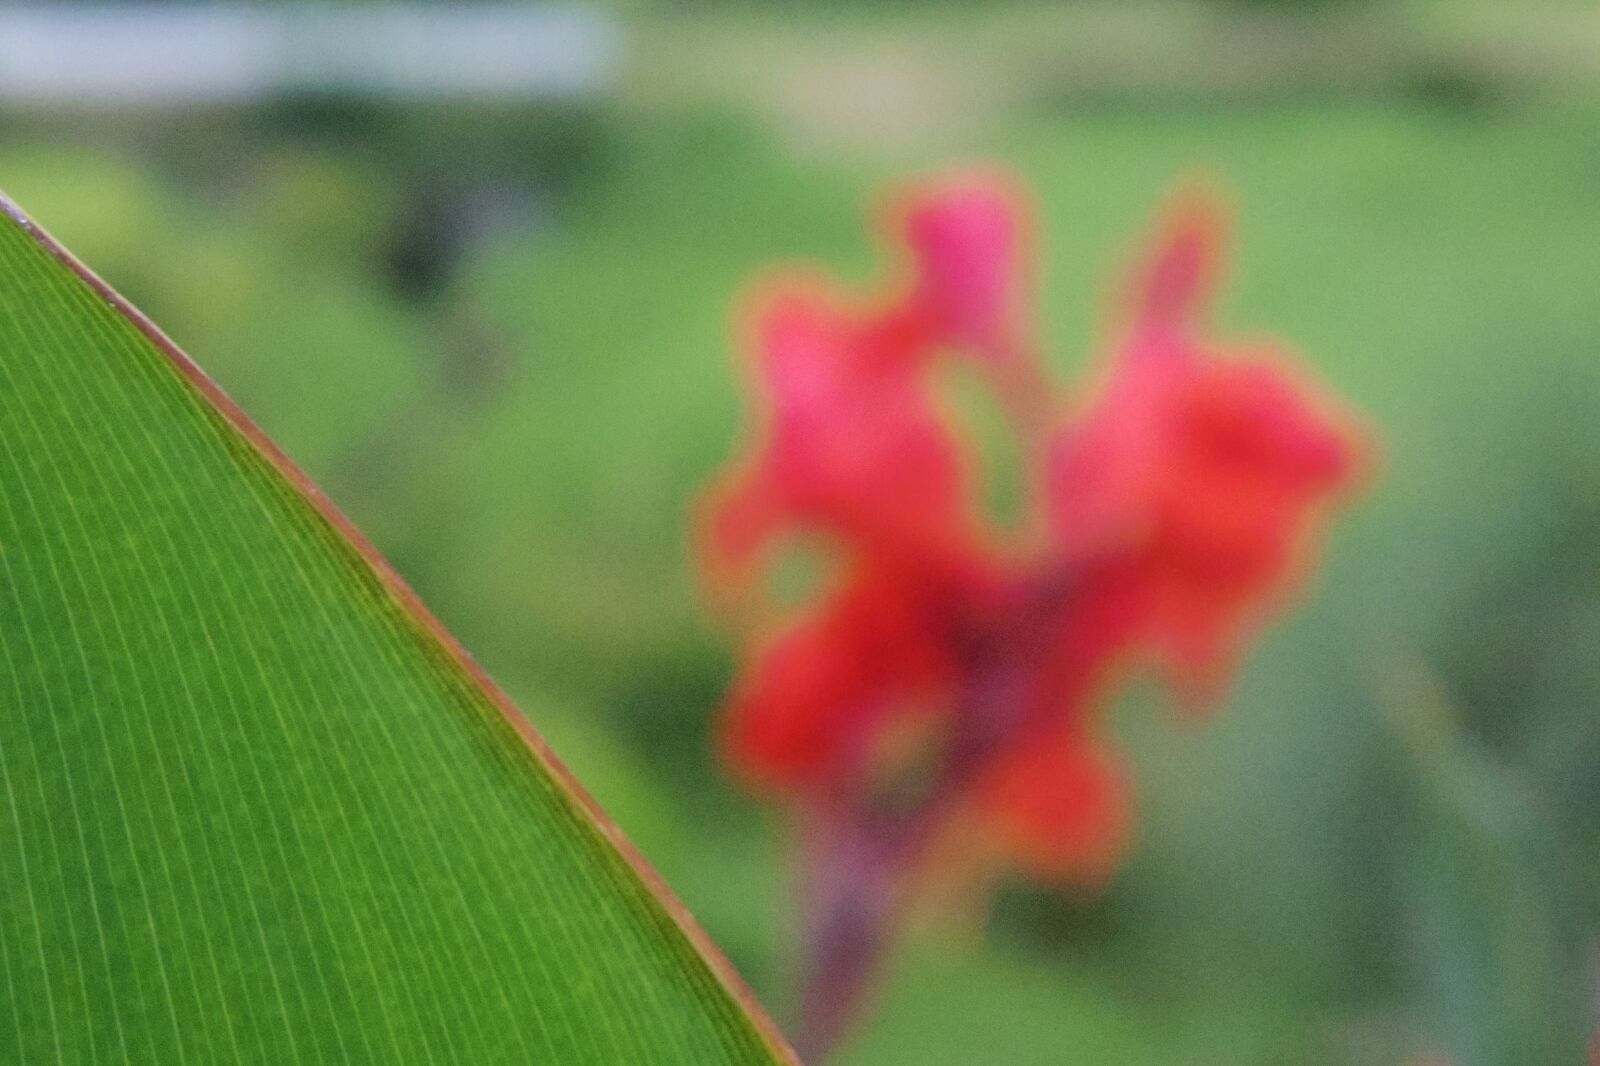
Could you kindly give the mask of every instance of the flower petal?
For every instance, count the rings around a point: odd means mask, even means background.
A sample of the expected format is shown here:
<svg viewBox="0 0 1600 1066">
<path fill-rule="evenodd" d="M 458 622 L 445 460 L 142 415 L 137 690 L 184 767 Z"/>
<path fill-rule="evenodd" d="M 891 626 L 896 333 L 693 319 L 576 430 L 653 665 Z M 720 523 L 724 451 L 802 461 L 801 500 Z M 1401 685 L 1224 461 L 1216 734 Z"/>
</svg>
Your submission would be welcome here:
<svg viewBox="0 0 1600 1066">
<path fill-rule="evenodd" d="M 1022 211 L 1020 195 L 998 175 L 967 175 L 925 184 L 912 191 L 901 209 L 903 237 L 914 255 L 915 277 L 911 303 L 931 324 L 943 344 L 966 350 L 990 363 L 1003 363 L 1020 357 L 1024 351 L 1023 266 L 1020 244 Z"/>
<path fill-rule="evenodd" d="M 926 384 L 898 346 L 907 340 L 874 320 L 852 315 L 818 294 L 795 290 L 774 293 L 757 314 L 761 384 L 771 409 L 767 435 L 745 479 L 712 507 L 712 551 L 731 561 L 750 554 L 770 535 L 786 525 L 833 533 L 854 550 L 903 562 L 912 558 L 933 569 L 961 568 L 976 549 L 977 533 L 956 440 L 933 407 Z"/>
<path fill-rule="evenodd" d="M 1353 480 L 1359 465 L 1356 435 L 1282 359 L 1256 351 L 1224 352 L 1196 336 L 1214 273 L 1219 239 L 1215 214 L 1194 205 L 1169 225 L 1140 279 L 1135 317 L 1101 398 L 1076 422 L 1057 431 L 1049 458 L 1048 493 L 1056 544 L 1085 575 L 1084 592 L 1067 610 L 1116 615 L 1125 623 L 1117 640 L 1104 635 L 1098 646 L 1108 658 L 1140 651 L 1163 662 L 1185 695 L 1202 704 L 1219 691 L 1249 625 L 1296 583 L 1301 551 L 1318 527 L 1326 503 Z M 1083 632 L 1068 616 L 1063 633 Z"/>
<path fill-rule="evenodd" d="M 744 672 L 723 720 L 723 744 L 730 762 L 754 783 L 781 791 L 802 791 L 840 784 L 854 776 L 886 721 L 901 714 L 945 708 L 956 670 L 948 634 L 942 631 L 945 597 L 933 590 L 920 588 L 893 572 L 858 569 L 824 602 L 762 649 Z"/>
<path fill-rule="evenodd" d="M 1048 880 L 1095 883 L 1107 877 L 1125 852 L 1131 835 L 1131 801 L 1127 775 L 1120 763 L 1076 732 L 1063 731 L 1018 743 L 994 761 L 976 790 L 977 799 L 1006 850 L 1028 872 Z"/>
</svg>

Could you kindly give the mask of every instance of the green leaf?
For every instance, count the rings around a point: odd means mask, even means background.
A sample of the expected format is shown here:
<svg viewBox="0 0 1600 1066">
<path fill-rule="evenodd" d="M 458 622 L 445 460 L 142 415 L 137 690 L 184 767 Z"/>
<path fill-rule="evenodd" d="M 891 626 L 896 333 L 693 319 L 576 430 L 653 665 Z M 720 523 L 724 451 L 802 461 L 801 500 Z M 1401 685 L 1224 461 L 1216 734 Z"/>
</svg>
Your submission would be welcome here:
<svg viewBox="0 0 1600 1066">
<path fill-rule="evenodd" d="M 719 954 L 496 688 L 307 480 L 158 331 L 0 199 L 0 639 L 0 1060 L 8 1063 L 435 1062 L 792 1062 L 790 1053 Z"/>
<path fill-rule="evenodd" d="M 1415 970 L 1423 1022 L 1454 1066 L 1494 1066 L 1517 1063 L 1585 1063 L 1591 1032 L 1588 947 L 1566 931 L 1579 927 L 1574 883 L 1583 868 L 1563 846 L 1548 802 L 1514 766 L 1491 758 L 1462 732 L 1441 682 L 1418 668 L 1398 675 L 1389 722 L 1407 787 L 1405 805 L 1395 812 L 1396 841 L 1404 850 L 1399 876 L 1407 934 L 1407 960 Z"/>
</svg>

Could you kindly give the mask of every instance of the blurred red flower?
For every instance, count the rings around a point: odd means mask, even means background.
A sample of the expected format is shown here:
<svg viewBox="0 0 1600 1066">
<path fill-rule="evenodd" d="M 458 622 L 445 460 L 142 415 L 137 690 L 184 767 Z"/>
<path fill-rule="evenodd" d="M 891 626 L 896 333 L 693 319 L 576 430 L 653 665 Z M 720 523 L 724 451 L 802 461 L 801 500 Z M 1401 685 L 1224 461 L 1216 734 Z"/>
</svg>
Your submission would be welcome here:
<svg viewBox="0 0 1600 1066">
<path fill-rule="evenodd" d="M 909 254 L 910 276 L 874 299 L 852 301 L 817 281 L 778 280 L 755 301 L 751 343 L 761 420 L 750 454 L 719 486 L 707 504 L 704 564 L 720 596 L 758 589 L 778 539 L 820 534 L 838 560 L 832 582 L 796 615 L 759 623 L 721 724 L 725 754 L 740 777 L 788 801 L 818 837 L 856 842 L 836 852 L 874 856 L 877 878 L 902 887 L 953 826 L 978 824 L 1019 868 L 1052 880 L 1101 880 L 1115 867 L 1132 825 L 1128 777 L 1104 738 L 1101 714 L 1113 682 L 1138 661 L 1159 665 L 1191 707 L 1215 703 L 1250 632 L 1298 583 L 1329 503 L 1355 481 L 1364 448 L 1357 434 L 1274 343 L 1223 344 L 1208 337 L 1203 316 L 1216 279 L 1223 223 L 1209 202 L 1190 198 L 1169 211 L 1135 274 L 1104 382 L 1092 402 L 1070 406 L 1054 395 L 1030 329 L 1025 213 L 1011 181 L 983 174 L 948 177 L 911 190 L 890 214 L 890 232 Z M 939 364 L 969 359 L 1008 411 L 1027 456 L 1027 516 L 1015 529 L 985 519 L 966 446 L 937 391 Z"/>
</svg>

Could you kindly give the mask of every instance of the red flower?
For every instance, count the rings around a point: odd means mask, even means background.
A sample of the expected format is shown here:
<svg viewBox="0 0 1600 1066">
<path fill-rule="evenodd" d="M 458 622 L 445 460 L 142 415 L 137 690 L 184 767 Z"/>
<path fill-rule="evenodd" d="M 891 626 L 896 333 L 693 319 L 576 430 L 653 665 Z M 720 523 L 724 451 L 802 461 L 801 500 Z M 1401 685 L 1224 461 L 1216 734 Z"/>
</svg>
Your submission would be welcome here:
<svg viewBox="0 0 1600 1066">
<path fill-rule="evenodd" d="M 914 260 L 914 283 L 904 309 L 923 323 L 939 343 L 997 365 L 1020 358 L 1028 348 L 1027 342 L 1017 197 L 1002 176 L 956 178 L 911 192 L 901 209 L 900 230 Z"/>
<path fill-rule="evenodd" d="M 710 506 L 706 566 L 725 583 L 748 584 L 772 539 L 794 532 L 823 533 L 837 548 L 843 577 L 812 606 L 757 642 L 724 717 L 724 751 L 745 779 L 789 797 L 798 811 L 879 833 L 909 872 L 940 828 L 975 813 L 1021 866 L 1051 878 L 1103 878 L 1128 840 L 1131 807 L 1125 774 L 1101 740 L 1100 708 L 1126 663 L 1157 661 L 1192 699 L 1215 698 L 1249 632 L 1297 581 L 1301 551 L 1329 501 L 1350 483 L 1358 464 L 1355 440 L 1284 356 L 1267 345 L 1222 346 L 1203 335 L 1203 314 L 1217 271 L 1220 224 L 1211 208 L 1190 204 L 1172 215 L 1135 280 L 1129 316 L 1098 399 L 1072 417 L 1019 428 L 1035 447 L 1034 507 L 1048 519 L 1045 548 L 994 535 L 978 518 L 958 436 L 934 401 L 929 369 L 944 355 L 977 359 L 1020 420 L 1053 409 L 1028 328 L 1022 215 L 1001 179 L 949 179 L 910 193 L 890 229 L 909 248 L 913 277 L 876 302 L 850 304 L 819 286 L 783 285 L 761 302 L 755 317 L 756 380 L 766 421 L 751 459 L 726 481 Z M 885 735 L 911 721 L 935 738 L 921 772 L 931 783 L 909 810 L 886 812 L 873 782 Z"/>
<path fill-rule="evenodd" d="M 725 725 L 724 747 L 735 768 L 758 785 L 819 795 L 859 769 L 877 732 L 895 718 L 926 712 L 935 707 L 959 677 L 948 634 L 947 604 L 933 589 L 919 587 L 888 570 L 862 566 L 811 613 L 761 647 L 733 695 Z"/>
<path fill-rule="evenodd" d="M 1160 663 L 1192 703 L 1215 700 L 1251 629 L 1295 586 L 1303 547 L 1358 465 L 1356 442 L 1284 356 L 1266 345 L 1222 346 L 1203 335 L 1203 311 L 1217 272 L 1220 225 L 1212 209 L 1194 204 L 1173 213 L 1135 280 L 1129 314 L 1098 399 L 1063 420 L 1029 333 L 1023 217 L 1003 179 L 953 178 L 911 192 L 889 230 L 908 248 L 913 276 L 875 301 L 850 304 L 818 285 L 782 285 L 762 301 L 755 316 L 756 381 L 765 421 L 751 457 L 726 480 L 709 507 L 704 564 L 721 589 L 748 587 L 773 539 L 792 533 L 823 534 L 837 549 L 841 577 L 798 617 L 762 627 L 723 718 L 723 751 L 745 780 L 784 797 L 806 823 L 812 887 L 805 1045 L 821 1049 L 838 1037 L 882 953 L 901 899 L 932 856 L 948 854 L 956 827 L 976 825 L 1018 868 L 1053 881 L 1099 882 L 1111 874 L 1131 838 L 1129 777 L 1104 740 L 1101 710 L 1122 670 L 1139 660 Z M 997 534 L 978 519 L 959 437 L 934 400 L 930 372 L 942 356 L 975 360 L 1012 415 L 1033 467 L 1027 479 L 1042 540 Z"/>
<path fill-rule="evenodd" d="M 708 562 L 713 571 L 742 575 L 774 534 L 802 529 L 832 534 L 854 554 L 929 571 L 962 570 L 975 553 L 976 525 L 969 516 L 957 439 L 936 414 L 919 364 L 921 339 L 890 317 L 853 313 L 820 289 L 778 288 L 756 311 L 757 384 L 765 400 L 768 426 L 753 461 L 730 479 L 711 509 Z"/>
<path fill-rule="evenodd" d="M 1131 809 L 1126 773 L 1117 758 L 1083 735 L 1083 731 L 1069 726 L 1006 747 L 989 762 L 975 788 L 975 800 L 984 819 L 1016 862 L 1034 875 L 1054 881 L 1100 882 L 1109 876 L 1122 856 L 1129 837 Z"/>
<path fill-rule="evenodd" d="M 1049 505 L 1056 545 L 1086 583 L 1077 609 L 1094 613 L 1093 601 L 1114 601 L 1120 634 L 1114 641 L 1102 625 L 1100 643 L 1140 648 L 1160 659 L 1198 702 L 1216 697 L 1248 626 L 1294 584 L 1299 553 L 1326 503 L 1351 482 L 1359 462 L 1351 437 L 1282 355 L 1262 345 L 1226 353 L 1200 339 L 1200 317 L 1215 271 L 1218 235 L 1214 215 L 1191 206 L 1170 221 L 1135 289 L 1133 315 L 1107 387 L 1094 408 L 1055 435 L 1048 460 Z M 1068 616 L 1064 642 L 1084 640 Z"/>
</svg>

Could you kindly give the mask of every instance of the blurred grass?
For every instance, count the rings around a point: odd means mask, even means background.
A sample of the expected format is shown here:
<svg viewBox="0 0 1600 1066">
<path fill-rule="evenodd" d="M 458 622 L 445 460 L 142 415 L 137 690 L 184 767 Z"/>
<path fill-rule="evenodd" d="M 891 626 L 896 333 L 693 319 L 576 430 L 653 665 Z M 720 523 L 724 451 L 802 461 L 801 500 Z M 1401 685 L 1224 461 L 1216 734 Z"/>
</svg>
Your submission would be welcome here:
<svg viewBox="0 0 1600 1066">
<path fill-rule="evenodd" d="M 1217 315 L 1226 333 L 1285 337 L 1382 437 L 1371 493 L 1338 532 L 1308 608 L 1267 636 L 1221 715 L 1200 727 L 1174 723 L 1136 693 L 1117 718 L 1140 775 L 1143 834 L 1130 866 L 1105 898 L 1080 905 L 1021 888 L 1004 895 L 991 947 L 959 952 L 935 936 L 919 944 L 851 1062 L 1382 1062 L 1452 1040 L 1459 1065 L 1522 1061 L 1475 1036 L 1410 960 L 1421 936 L 1492 1001 L 1501 956 L 1447 950 L 1481 916 L 1426 878 L 1473 892 L 1471 869 L 1452 874 L 1390 727 L 1387 680 L 1418 662 L 1437 668 L 1463 712 L 1432 758 L 1474 751 L 1531 795 L 1539 834 L 1592 845 L 1564 867 L 1517 874 L 1584 896 L 1583 917 L 1543 916 L 1585 953 L 1593 948 L 1597 726 L 1595 497 L 1600 486 L 1600 194 L 1600 95 L 1567 85 L 1455 96 L 1401 89 L 1121 94 L 1012 90 L 1004 78 L 971 105 L 883 119 L 905 135 L 833 128 L 838 112 L 743 88 L 769 55 L 805 68 L 764 19 L 713 14 L 728 78 L 697 68 L 687 29 L 646 38 L 622 98 L 577 126 L 584 166 L 528 189 L 503 156 L 473 185 L 470 150 L 453 169 L 388 163 L 365 142 L 240 134 L 241 160 L 198 181 L 136 138 L 109 150 L 35 126 L 0 143 L 0 184 L 176 336 L 349 512 L 505 685 L 775 1006 L 782 1004 L 785 870 L 775 826 L 724 779 L 709 750 L 710 717 L 731 672 L 728 644 L 698 608 L 685 526 L 688 504 L 740 438 L 743 412 L 728 336 L 734 298 L 773 263 L 813 259 L 859 283 L 882 268 L 862 221 L 883 183 L 963 158 L 1013 166 L 1037 193 L 1044 325 L 1063 381 L 1082 371 L 1106 320 L 1113 274 L 1173 183 L 1189 175 L 1228 191 L 1238 212 L 1236 270 Z M 420 298 L 394 279 L 397 242 L 442 238 L 420 222 L 466 201 L 426 193 L 471 186 L 478 209 L 443 218 L 442 281 Z M 904 19 L 911 44 L 977 23 L 976 16 L 887 14 L 845 28 L 869 35 Z M 1524 960 L 1540 981 L 1576 978 L 1554 950 Z"/>
</svg>

